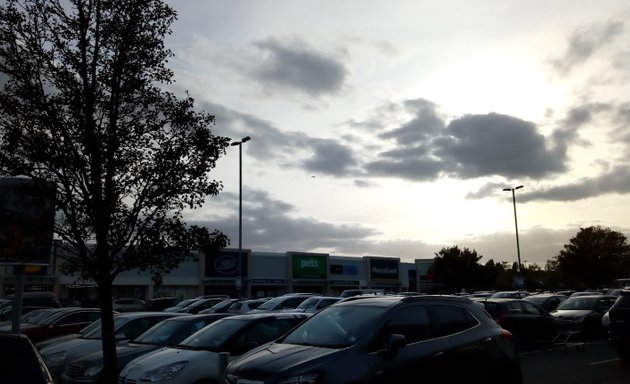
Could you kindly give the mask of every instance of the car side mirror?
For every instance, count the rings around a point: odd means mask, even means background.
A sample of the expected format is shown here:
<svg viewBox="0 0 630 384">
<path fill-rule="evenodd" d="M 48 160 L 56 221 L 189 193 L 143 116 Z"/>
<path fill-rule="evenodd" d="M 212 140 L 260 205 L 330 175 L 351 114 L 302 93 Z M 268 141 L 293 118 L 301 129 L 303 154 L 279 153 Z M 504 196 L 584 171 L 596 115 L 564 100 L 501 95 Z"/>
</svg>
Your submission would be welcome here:
<svg viewBox="0 0 630 384">
<path fill-rule="evenodd" d="M 401 334 L 390 334 L 387 341 L 387 346 L 388 356 L 392 358 L 396 355 L 399 350 L 407 345 L 407 341 L 405 336 Z"/>
</svg>

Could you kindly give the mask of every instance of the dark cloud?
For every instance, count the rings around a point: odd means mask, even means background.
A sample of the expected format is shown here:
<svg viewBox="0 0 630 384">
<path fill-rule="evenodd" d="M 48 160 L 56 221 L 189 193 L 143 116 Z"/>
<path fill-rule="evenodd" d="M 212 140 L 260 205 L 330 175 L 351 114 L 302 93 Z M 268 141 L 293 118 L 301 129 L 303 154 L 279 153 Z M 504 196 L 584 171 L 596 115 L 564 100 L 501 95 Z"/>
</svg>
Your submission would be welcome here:
<svg viewBox="0 0 630 384">
<path fill-rule="evenodd" d="M 459 178 L 471 178 L 485 176 L 498 175 L 510 178 L 527 177 L 537 178 L 565 170 L 566 152 L 562 151 L 554 151 L 547 148 L 546 138 L 538 132 L 534 124 L 511 116 L 492 113 L 485 115 L 470 115 L 451 121 L 446 128 L 446 137 L 442 140 L 435 140 L 436 149 L 435 153 L 441 158 L 455 164 L 455 168 L 448 170 L 449 174 L 454 175 Z"/>
<path fill-rule="evenodd" d="M 425 142 L 426 140 L 441 134 L 444 128 L 444 118 L 438 114 L 436 105 L 429 101 L 422 99 L 417 99 L 413 100 L 408 100 L 404 102 L 406 109 L 414 114 L 414 118 L 400 127 L 391 131 L 383 133 L 380 136 L 385 139 L 394 138 L 397 143 L 401 145 L 406 145 Z"/>
<path fill-rule="evenodd" d="M 333 94 L 341 91 L 347 76 L 347 71 L 342 62 L 331 56 L 310 48 L 304 41 L 288 42 L 281 42 L 275 39 L 268 39 L 254 44 L 260 49 L 264 56 L 262 60 L 253 71 L 252 75 L 267 89 L 279 87 L 303 92 L 311 96 L 319 96 L 327 94 Z"/>
<path fill-rule="evenodd" d="M 335 140 L 325 139 L 310 139 L 309 145 L 313 152 L 313 156 L 309 159 L 302 162 L 304 168 L 312 172 L 323 173 L 331 175 L 340 176 L 348 174 L 355 167 L 357 163 L 352 150 L 348 145 L 342 144 Z"/>
<path fill-rule="evenodd" d="M 355 256 L 376 255 L 398 257 L 407 262 L 417 259 L 433 258 L 443 248 L 455 245 L 476 250 L 482 258 L 482 264 L 491 259 L 496 262 L 517 260 L 514 230 L 511 226 L 503 232 L 477 236 L 473 238 L 455 239 L 445 244 L 433 244 L 415 240 L 398 239 L 382 241 L 373 240 L 373 236 L 382 235 L 378 230 L 360 225 L 338 225 L 322 222 L 314 218 L 295 218 L 295 206 L 275 199 L 265 192 L 244 188 L 243 193 L 243 211 L 242 244 L 243 248 L 257 251 L 282 252 L 293 250 L 308 252 L 324 252 L 340 256 Z M 522 263 L 535 263 L 544 268 L 546 261 L 555 257 L 562 248 L 579 230 L 578 226 L 574 228 L 555 230 L 539 227 L 519 231 L 521 257 Z M 210 198 L 208 204 L 210 208 L 214 205 L 228 207 L 236 213 L 228 216 L 216 216 L 202 220 L 188 220 L 188 223 L 205 226 L 211 229 L 219 229 L 230 238 L 231 246 L 238 245 L 238 194 L 225 192 Z"/>
<path fill-rule="evenodd" d="M 617 21 L 610 21 L 605 24 L 595 24 L 578 28 L 574 30 L 569 39 L 569 44 L 565 53 L 560 57 L 552 60 L 552 65 L 556 71 L 563 75 L 569 74 L 573 68 L 579 66 L 585 62 L 599 50 L 605 46 L 612 43 L 615 39 L 624 32 L 625 27 L 624 23 Z"/>
<path fill-rule="evenodd" d="M 380 234 L 377 230 L 359 225 L 338 225 L 322 222 L 314 218 L 295 218 L 293 214 L 296 210 L 294 206 L 275 199 L 266 192 L 243 188 L 242 247 L 259 251 L 267 251 L 284 252 L 290 250 L 298 250 L 307 251 L 324 248 L 337 252 L 342 248 L 347 249 L 351 244 L 357 252 L 362 251 L 357 242 L 364 241 L 369 237 Z M 229 237 L 232 245 L 238 244 L 238 217 L 236 213 L 234 215 L 221 217 L 215 216 L 206 220 L 189 220 L 188 223 L 219 229 Z M 233 211 L 238 213 L 238 195 L 233 193 L 222 193 L 218 196 L 213 197 L 208 202 L 209 207 L 215 205 L 223 207 L 231 207 Z"/>
<path fill-rule="evenodd" d="M 465 179 L 487 176 L 522 177 L 536 178 L 560 172 L 565 170 L 566 152 L 566 141 L 573 139 L 572 135 L 557 136 L 554 140 L 550 140 L 538 132 L 534 124 L 514 117 L 493 113 L 482 115 L 468 115 L 453 120 L 445 126 L 438 114 L 428 108 L 429 104 L 424 103 L 424 108 L 418 109 L 412 121 L 379 136 L 393 140 L 399 145 L 395 149 L 381 152 L 376 160 L 370 161 L 365 165 L 366 173 L 377 176 L 401 177 L 416 180 L 432 180 L 438 177 L 451 177 Z"/>
<path fill-rule="evenodd" d="M 614 167 L 610 172 L 596 177 L 582 179 L 574 183 L 536 190 L 529 191 L 521 196 L 519 200 L 523 202 L 536 201 L 575 201 L 605 194 L 616 193 L 625 194 L 630 192 L 630 167 L 624 165 Z"/>
</svg>

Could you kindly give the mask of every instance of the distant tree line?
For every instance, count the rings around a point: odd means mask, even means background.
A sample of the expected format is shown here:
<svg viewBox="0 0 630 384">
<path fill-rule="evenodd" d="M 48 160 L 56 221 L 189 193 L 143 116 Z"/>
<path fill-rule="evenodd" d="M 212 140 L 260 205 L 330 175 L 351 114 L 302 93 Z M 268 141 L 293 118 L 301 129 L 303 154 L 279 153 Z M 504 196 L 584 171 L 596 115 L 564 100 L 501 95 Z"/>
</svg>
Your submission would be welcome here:
<svg viewBox="0 0 630 384">
<path fill-rule="evenodd" d="M 540 290 L 575 289 L 580 290 L 610 287 L 615 278 L 630 277 L 630 247 L 625 236 L 620 232 L 599 226 L 590 226 L 579 230 L 559 252 L 542 267 L 536 264 L 521 265 L 521 272 L 524 279 L 524 289 L 531 291 Z M 495 262 L 492 258 L 484 264 L 479 263 L 483 257 L 474 250 L 454 246 L 444 248 L 435 254 L 434 262 L 429 272 L 439 291 L 450 293 L 465 291 L 472 292 L 479 290 L 510 290 L 516 288 L 517 263 Z"/>
</svg>

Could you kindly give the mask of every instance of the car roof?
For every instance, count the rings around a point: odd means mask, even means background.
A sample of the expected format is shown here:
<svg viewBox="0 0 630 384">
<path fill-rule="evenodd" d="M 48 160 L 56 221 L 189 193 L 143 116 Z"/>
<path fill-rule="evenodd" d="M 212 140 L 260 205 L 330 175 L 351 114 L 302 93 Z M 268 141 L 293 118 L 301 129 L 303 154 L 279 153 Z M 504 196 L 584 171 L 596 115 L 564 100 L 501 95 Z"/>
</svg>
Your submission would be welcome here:
<svg viewBox="0 0 630 384">
<path fill-rule="evenodd" d="M 198 314 L 194 314 L 182 313 L 181 316 L 173 316 L 163 321 L 192 321 L 200 319 L 207 319 L 229 317 L 234 315 L 230 313 L 214 313 Z"/>
<path fill-rule="evenodd" d="M 229 318 L 238 319 L 248 320 L 264 318 L 286 318 L 301 317 L 305 318 L 311 316 L 311 314 L 302 312 L 293 312 L 271 311 L 269 312 L 251 313 L 236 315 L 229 316 Z"/>
<path fill-rule="evenodd" d="M 174 312 L 152 311 L 135 311 L 133 312 L 126 312 L 120 313 L 113 315 L 117 318 L 138 318 L 157 315 L 162 316 L 168 317 L 177 316 L 182 316 L 186 314 L 182 313 Z"/>
<path fill-rule="evenodd" d="M 375 295 L 371 296 L 359 296 L 360 298 L 351 300 L 348 298 L 340 301 L 335 304 L 335 306 L 353 306 L 357 305 L 372 306 L 379 306 L 386 307 L 395 305 L 402 302 L 418 302 L 449 301 L 454 303 L 467 304 L 471 304 L 476 302 L 468 298 L 451 295 L 429 295 L 407 296 L 385 295 Z"/>
</svg>

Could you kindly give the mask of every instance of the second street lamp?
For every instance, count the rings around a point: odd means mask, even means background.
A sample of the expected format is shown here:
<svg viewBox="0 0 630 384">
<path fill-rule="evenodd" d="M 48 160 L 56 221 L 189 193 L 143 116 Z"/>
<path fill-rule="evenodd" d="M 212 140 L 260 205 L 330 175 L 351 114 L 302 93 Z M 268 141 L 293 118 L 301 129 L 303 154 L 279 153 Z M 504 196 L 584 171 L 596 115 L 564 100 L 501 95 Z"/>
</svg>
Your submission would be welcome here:
<svg viewBox="0 0 630 384">
<path fill-rule="evenodd" d="M 239 293 L 240 297 L 244 297 L 243 293 L 244 287 L 243 265 L 242 246 L 242 144 L 252 139 L 248 136 L 244 136 L 240 141 L 231 142 L 231 146 L 239 146 L 239 238 L 238 265 L 240 284 Z"/>
<path fill-rule="evenodd" d="M 503 191 L 511 191 L 512 195 L 514 213 L 514 217 L 516 234 L 517 258 L 517 279 L 516 283 L 518 289 L 523 288 L 523 282 L 521 262 L 520 250 L 517 219 L 516 209 L 515 190 L 523 188 L 523 185 L 518 185 L 520 186 L 509 188 L 504 188 Z"/>
</svg>

